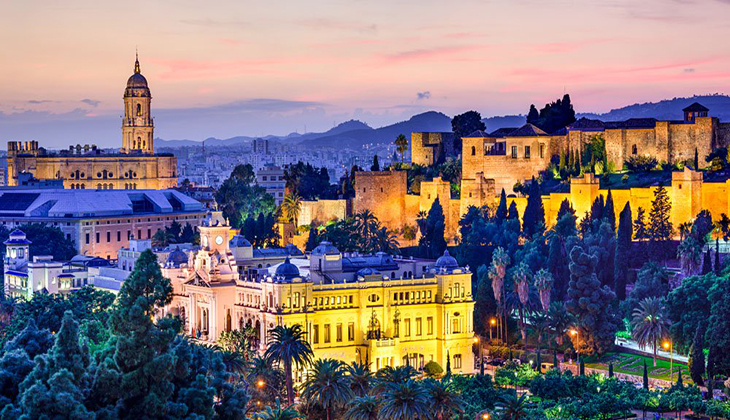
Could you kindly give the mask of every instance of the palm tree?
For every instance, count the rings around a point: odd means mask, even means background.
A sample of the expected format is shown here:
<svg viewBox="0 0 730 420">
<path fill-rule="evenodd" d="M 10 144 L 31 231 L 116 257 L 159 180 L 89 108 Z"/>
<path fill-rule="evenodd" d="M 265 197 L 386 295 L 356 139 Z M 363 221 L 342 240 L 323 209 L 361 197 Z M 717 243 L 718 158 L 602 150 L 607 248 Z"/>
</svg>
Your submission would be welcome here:
<svg viewBox="0 0 730 420">
<path fill-rule="evenodd" d="M 525 320 L 525 310 L 527 307 L 529 301 L 529 297 L 530 281 L 529 283 L 530 270 L 526 263 L 521 263 L 516 268 L 512 275 L 512 276 L 519 299 L 520 305 L 520 330 L 523 343 L 526 343 L 527 335 L 527 330 Z"/>
<path fill-rule="evenodd" d="M 377 244 L 376 249 L 370 250 L 375 252 L 379 251 L 384 252 L 390 254 L 399 254 L 399 243 L 397 240 L 397 235 L 393 231 L 389 230 L 385 227 L 381 227 L 376 231 L 375 236 L 375 241 Z"/>
<path fill-rule="evenodd" d="M 497 410 L 500 414 L 500 419 L 513 420 L 517 420 L 525 418 L 527 415 L 527 393 L 522 394 L 519 398 L 515 392 L 508 392 L 504 394 L 496 404 Z"/>
<path fill-rule="evenodd" d="M 552 274 L 548 270 L 544 269 L 540 269 L 534 276 L 535 285 L 539 293 L 540 299 L 541 304 L 543 311 L 547 312 L 549 308 L 551 300 L 551 294 L 554 281 Z"/>
<path fill-rule="evenodd" d="M 281 204 L 281 211 L 283 215 L 288 221 L 293 222 L 296 227 L 298 224 L 298 217 L 301 211 L 302 204 L 301 199 L 296 193 L 288 193 L 284 198 Z"/>
<path fill-rule="evenodd" d="M 503 336 L 506 345 L 507 343 L 506 316 L 504 297 L 504 280 L 506 273 L 506 269 L 510 262 L 509 256 L 502 247 L 498 247 L 493 251 L 491 264 L 489 268 L 488 275 L 492 282 L 492 287 L 502 321 L 501 323 L 504 327 L 504 332 Z"/>
<path fill-rule="evenodd" d="M 369 364 L 355 362 L 344 367 L 349 375 L 351 387 L 355 395 L 362 397 L 366 396 L 369 391 L 371 381 L 373 376 L 369 368 Z"/>
<path fill-rule="evenodd" d="M 247 371 L 247 375 L 246 379 L 249 384 L 256 384 L 255 388 L 250 388 L 256 399 L 264 399 L 272 401 L 281 395 L 280 389 L 284 379 L 284 375 L 281 370 L 273 366 L 269 358 L 256 355 L 248 362 Z M 261 394 L 254 395 L 258 392 Z"/>
<path fill-rule="evenodd" d="M 429 417 L 429 399 L 428 394 L 419 383 L 412 379 L 408 379 L 407 381 L 398 383 L 390 383 L 386 384 L 386 389 L 383 393 L 381 407 L 379 411 L 379 417 L 392 420 L 402 420 L 425 419 Z"/>
<path fill-rule="evenodd" d="M 349 408 L 344 415 L 345 420 L 378 420 L 379 403 L 376 397 L 368 395 L 365 395 L 354 398 L 349 404 Z"/>
<path fill-rule="evenodd" d="M 571 326 L 575 324 L 575 319 L 568 311 L 564 303 L 562 302 L 553 302 L 549 307 L 547 315 L 549 320 L 549 324 L 555 337 L 555 340 L 558 346 L 562 346 L 564 336 Z"/>
<path fill-rule="evenodd" d="M 253 419 L 260 420 L 288 420 L 301 419 L 305 416 L 300 415 L 297 411 L 290 406 L 286 407 L 282 407 L 279 399 L 277 397 L 276 402 L 276 408 L 274 409 L 270 406 L 266 406 L 265 411 L 253 414 Z"/>
<path fill-rule="evenodd" d="M 442 420 L 449 417 L 452 414 L 462 413 L 464 403 L 460 396 L 449 387 L 448 383 L 428 378 L 421 383 L 425 388 L 429 396 L 431 408 L 437 420 Z"/>
<path fill-rule="evenodd" d="M 312 348 L 306 339 L 306 334 L 302 329 L 302 325 L 296 324 L 290 327 L 282 326 L 277 326 L 269 331 L 269 345 L 264 355 L 271 360 L 275 360 L 284 366 L 287 394 L 289 405 L 293 404 L 294 397 L 292 371 L 292 365 L 299 367 L 304 366 L 311 363 L 313 356 Z"/>
<path fill-rule="evenodd" d="M 346 374 L 345 364 L 335 359 L 318 359 L 313 364 L 311 370 L 307 373 L 307 378 L 303 385 L 302 397 L 307 400 L 316 402 L 323 406 L 326 410 L 328 420 L 332 418 L 331 412 L 334 407 L 339 406 L 344 406 L 354 395 L 350 387 L 350 379 Z"/>
<path fill-rule="evenodd" d="M 372 248 L 374 244 L 373 244 L 376 233 L 380 226 L 378 219 L 370 210 L 367 209 L 354 215 L 355 226 L 355 230 L 360 237 L 361 243 L 365 248 Z"/>
<path fill-rule="evenodd" d="M 654 367 L 656 367 L 657 349 L 658 343 L 660 339 L 668 334 L 669 325 L 669 321 L 665 314 L 664 306 L 662 300 L 656 297 L 652 297 L 641 300 L 633 313 L 631 322 L 633 339 L 643 348 L 651 344 L 653 348 L 653 353 Z"/>
<path fill-rule="evenodd" d="M 534 312 L 530 317 L 530 322 L 537 336 L 537 348 L 538 352 L 541 349 L 544 336 L 550 331 L 550 324 L 548 316 L 544 313 L 540 312 Z M 548 346 L 550 349 L 550 343 L 548 340 Z"/>
<path fill-rule="evenodd" d="M 703 244 L 692 236 L 688 236 L 679 244 L 677 251 L 678 258 L 680 259 L 684 273 L 688 276 L 696 273 L 701 264 L 703 253 Z"/>
<path fill-rule="evenodd" d="M 723 235 L 723 239 L 727 241 L 728 237 L 729 235 L 730 237 L 730 218 L 728 218 L 727 214 L 723 213 L 722 213 L 719 220 L 716 223 L 716 224 L 720 231 Z"/>
<path fill-rule="evenodd" d="M 401 156 L 401 163 L 403 163 L 404 159 L 404 154 L 408 149 L 408 140 L 405 135 L 401 134 L 399 134 L 394 142 L 397 147 L 396 148 L 396 149 Z"/>
<path fill-rule="evenodd" d="M 395 367 L 387 366 L 375 373 L 375 385 L 374 390 L 377 394 L 385 391 L 388 383 L 404 383 L 417 375 L 419 373 L 412 367 L 407 365 Z"/>
<path fill-rule="evenodd" d="M 688 237 L 691 231 L 692 223 L 690 222 L 684 222 L 678 226 L 678 230 L 680 235 L 680 241 L 684 240 L 687 236 Z"/>
</svg>

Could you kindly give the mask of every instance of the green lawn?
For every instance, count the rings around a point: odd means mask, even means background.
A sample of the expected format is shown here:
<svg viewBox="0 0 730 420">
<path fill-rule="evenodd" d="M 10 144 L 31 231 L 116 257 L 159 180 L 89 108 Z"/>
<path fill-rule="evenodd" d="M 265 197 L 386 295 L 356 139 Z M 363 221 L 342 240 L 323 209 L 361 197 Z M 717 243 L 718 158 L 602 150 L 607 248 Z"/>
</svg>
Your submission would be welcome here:
<svg viewBox="0 0 730 420">
<path fill-rule="evenodd" d="M 598 369 L 607 371 L 609 362 L 613 362 L 613 370 L 616 372 L 631 374 L 638 376 L 643 376 L 643 362 L 645 361 L 648 369 L 649 377 L 669 381 L 670 379 L 670 361 L 657 359 L 657 366 L 654 367 L 652 357 L 642 356 L 626 353 L 609 352 L 599 359 L 592 357 L 586 357 L 584 365 L 588 368 Z M 676 382 L 678 374 L 681 368 L 683 381 L 686 384 L 691 383 L 688 370 L 687 365 L 675 360 L 672 365 L 673 367 L 673 375 L 672 380 Z"/>
</svg>

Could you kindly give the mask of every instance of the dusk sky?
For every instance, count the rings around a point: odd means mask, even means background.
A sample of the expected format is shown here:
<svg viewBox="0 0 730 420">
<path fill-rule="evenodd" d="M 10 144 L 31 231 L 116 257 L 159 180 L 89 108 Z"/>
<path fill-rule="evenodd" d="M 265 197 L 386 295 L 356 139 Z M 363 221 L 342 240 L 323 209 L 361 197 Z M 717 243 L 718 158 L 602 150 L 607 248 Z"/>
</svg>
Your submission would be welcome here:
<svg viewBox="0 0 730 420">
<path fill-rule="evenodd" d="M 541 105 L 568 91 L 578 112 L 602 112 L 628 104 L 696 94 L 730 92 L 730 0 L 432 1 L 428 0 L 310 1 L 53 1 L 5 1 L 0 20 L 0 33 L 4 41 L 0 53 L 0 142 L 34 139 L 51 148 L 82 142 L 119 147 L 123 89 L 133 69 L 135 46 L 152 92 L 157 136 L 166 139 L 224 138 L 239 135 L 285 134 L 295 131 L 322 131 L 354 117 L 376 127 L 402 120 L 429 109 L 451 115 L 474 108 L 485 116 L 525 113 L 532 102 Z"/>
</svg>

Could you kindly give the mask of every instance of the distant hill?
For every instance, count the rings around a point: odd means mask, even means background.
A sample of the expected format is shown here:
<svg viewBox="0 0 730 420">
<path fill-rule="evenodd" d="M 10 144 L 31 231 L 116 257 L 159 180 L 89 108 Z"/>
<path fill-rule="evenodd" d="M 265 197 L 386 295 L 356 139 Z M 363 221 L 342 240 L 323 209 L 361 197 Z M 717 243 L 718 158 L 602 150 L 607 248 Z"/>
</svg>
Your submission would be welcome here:
<svg viewBox="0 0 730 420">
<path fill-rule="evenodd" d="M 403 134 L 410 138 L 410 133 L 416 131 L 451 131 L 451 118 L 442 113 L 434 111 L 429 111 L 424 113 L 415 115 L 408 120 L 375 129 L 368 127 L 365 129 L 358 129 L 336 133 L 330 133 L 326 135 L 314 138 L 309 138 L 300 140 L 299 144 L 311 147 L 336 147 L 339 145 L 346 144 L 351 147 L 359 147 L 365 144 L 380 144 L 393 142 L 399 134 Z"/>
<path fill-rule="evenodd" d="M 518 128 L 522 126 L 526 123 L 526 116 L 522 115 L 508 115 L 506 116 L 495 116 L 482 119 L 486 126 L 486 131 L 490 133 L 498 129 L 511 127 Z"/>
<path fill-rule="evenodd" d="M 721 121 L 730 121 L 730 96 L 717 94 L 713 95 L 699 95 L 683 98 L 676 98 L 664 100 L 657 102 L 650 102 L 630 105 L 622 108 L 614 109 L 606 113 L 601 114 L 595 113 L 581 113 L 577 114 L 577 118 L 583 117 L 603 120 L 604 121 L 620 121 L 632 118 L 654 118 L 662 120 L 681 120 L 683 117 L 682 109 L 695 102 L 699 102 L 710 110 L 710 116 L 719 117 Z"/>
<path fill-rule="evenodd" d="M 225 139 L 209 138 L 204 140 L 206 147 L 232 146 L 233 145 L 251 141 L 254 137 L 240 136 Z M 167 140 L 156 138 L 155 140 L 155 147 L 163 148 L 167 147 L 171 148 L 195 146 L 200 147 L 204 143 L 201 141 L 183 139 L 185 140 Z"/>
</svg>

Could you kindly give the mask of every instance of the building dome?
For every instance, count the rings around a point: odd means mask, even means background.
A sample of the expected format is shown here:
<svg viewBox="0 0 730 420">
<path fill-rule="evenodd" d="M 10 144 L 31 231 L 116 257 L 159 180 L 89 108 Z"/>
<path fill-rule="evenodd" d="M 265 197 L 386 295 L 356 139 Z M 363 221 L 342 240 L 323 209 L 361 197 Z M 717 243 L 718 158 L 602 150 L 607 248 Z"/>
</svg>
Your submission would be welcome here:
<svg viewBox="0 0 730 420">
<path fill-rule="evenodd" d="M 252 244 L 242 235 L 234 235 L 229 242 L 229 247 L 231 248 L 248 247 L 252 247 Z"/>
<path fill-rule="evenodd" d="M 140 73 L 136 73 L 129 77 L 129 78 L 127 82 L 127 88 L 148 88 L 148 83 L 145 77 Z"/>
<path fill-rule="evenodd" d="M 291 280 L 292 279 L 300 276 L 300 273 L 298 267 L 290 262 L 289 258 L 287 257 L 284 262 L 277 267 L 275 273 L 276 277 L 281 277 L 287 280 Z"/>
<path fill-rule="evenodd" d="M 363 277 L 373 275 L 380 275 L 380 272 L 376 269 L 375 269 L 367 267 L 361 269 L 357 271 L 357 276 L 359 277 Z"/>
<path fill-rule="evenodd" d="M 326 241 L 322 241 L 313 251 L 312 249 L 312 255 L 339 255 L 340 251 L 334 246 L 333 246 L 331 242 Z"/>
<path fill-rule="evenodd" d="M 23 231 L 19 229 L 15 229 L 9 234 L 9 238 L 3 244 L 9 245 L 13 244 L 18 245 L 31 244 L 31 241 L 27 240 L 26 235 Z"/>
<path fill-rule="evenodd" d="M 445 250 L 443 256 L 439 257 L 436 261 L 434 267 L 438 269 L 444 269 L 450 271 L 459 268 L 459 265 L 456 259 L 449 254 L 448 250 Z"/>
<path fill-rule="evenodd" d="M 180 265 L 188 263 L 188 258 L 187 254 L 179 249 L 177 246 L 173 251 L 169 253 L 166 261 L 166 265 L 172 267 L 180 267 Z"/>
</svg>

